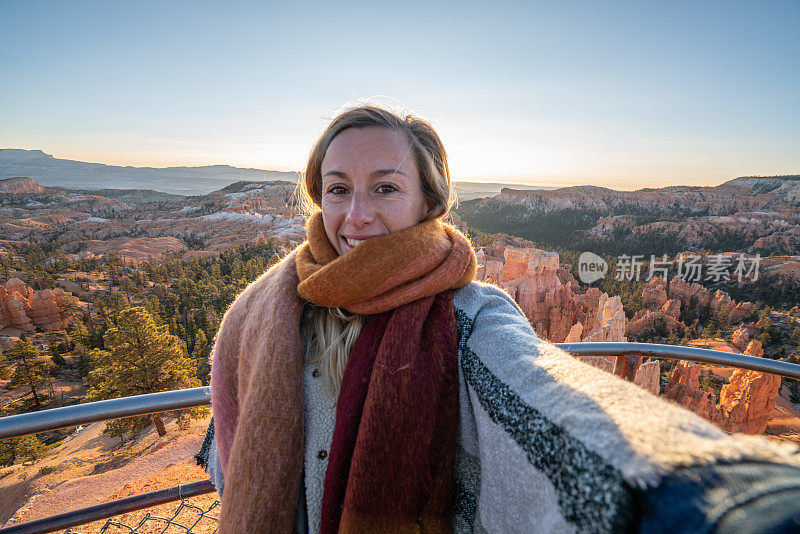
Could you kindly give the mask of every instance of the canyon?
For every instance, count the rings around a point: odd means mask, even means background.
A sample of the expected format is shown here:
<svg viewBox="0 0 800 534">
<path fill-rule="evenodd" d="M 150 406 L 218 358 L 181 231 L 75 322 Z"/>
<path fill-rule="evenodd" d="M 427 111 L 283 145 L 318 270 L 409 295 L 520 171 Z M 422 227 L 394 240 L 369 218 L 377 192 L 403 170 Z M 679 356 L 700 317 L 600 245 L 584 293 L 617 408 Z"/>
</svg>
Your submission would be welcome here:
<svg viewBox="0 0 800 534">
<path fill-rule="evenodd" d="M 561 266 L 558 253 L 539 250 L 519 238 L 505 236 L 478 250 L 478 280 L 498 284 L 515 300 L 539 336 L 551 342 L 625 342 L 628 335 L 639 334 L 661 320 L 669 332 L 683 331 L 687 326 L 679 320 L 681 307 L 708 307 L 713 313 L 724 309 L 729 325 L 740 323 L 733 336 L 734 344 L 724 346 L 723 350 L 759 357 L 763 356 L 761 342 L 749 339 L 758 331 L 754 323 L 741 322 L 752 316 L 752 303 L 736 302 L 722 290 L 712 292 L 700 285 L 677 279 L 666 282 L 660 277 L 654 277 L 644 286 L 641 297 L 645 308 L 637 312 L 629 323 L 619 297 L 612 297 L 593 287 L 583 290 L 568 270 Z M 762 435 L 776 407 L 781 380 L 777 375 L 734 368 L 719 392 L 719 403 L 713 402 L 709 393 L 700 387 L 701 372 L 714 373 L 707 366 L 680 360 L 666 377 L 664 397 L 691 410 L 728 431 Z M 643 356 L 628 355 L 617 357 L 583 357 L 583 361 L 638 384 L 654 395 L 661 394 L 661 365 L 657 360 L 644 361 Z"/>
<path fill-rule="evenodd" d="M 113 252 L 132 265 L 156 255 L 176 253 L 185 257 L 213 255 L 246 242 L 254 242 L 274 238 L 287 250 L 304 239 L 303 219 L 298 213 L 293 182 L 239 182 L 202 196 L 181 196 L 151 191 L 109 190 L 90 192 L 44 187 L 28 177 L 0 181 L 0 253 L 12 254 L 27 243 L 63 241 L 62 253 L 75 258 L 98 258 Z M 570 265 L 562 265 L 558 253 L 539 249 L 535 244 L 520 237 L 500 233 L 477 249 L 479 280 L 497 284 L 516 301 L 538 335 L 552 342 L 601 342 L 624 341 L 658 329 L 681 336 L 689 326 L 682 320 L 687 310 L 706 308 L 712 313 L 718 313 L 732 329 L 731 350 L 760 355 L 754 338 L 758 335 L 751 302 L 733 300 L 726 292 L 676 278 L 652 277 L 643 287 L 641 295 L 642 308 L 627 318 L 620 296 L 611 296 L 596 287 L 582 286 L 572 275 Z M 597 188 L 571 188 L 547 191 L 504 191 L 498 196 L 478 202 L 515 202 L 535 211 L 616 209 L 623 206 L 670 211 L 669 197 L 680 199 L 679 212 L 728 217 L 731 210 L 771 210 L 789 215 L 798 200 L 795 180 L 737 179 L 716 188 L 670 188 L 623 193 Z M 729 428 L 750 433 L 765 425 L 764 416 L 776 394 L 775 379 L 758 374 L 734 373 L 719 395 L 719 405 L 710 402 L 695 386 L 695 370 L 682 365 L 662 381 L 660 363 L 636 357 L 589 358 L 585 361 L 641 385 L 653 394 L 663 394 Z M 23 332 L 65 329 L 69 319 L 62 304 L 71 294 L 61 289 L 34 290 L 13 277 L 0 287 L 0 331 L 7 343 Z M 599 218 L 598 226 L 615 233 L 617 221 L 636 222 L 627 215 Z M 468 232 L 468 221 L 454 213 L 451 223 Z M 764 264 L 773 270 L 795 260 Z M 636 226 L 624 226 L 634 234 Z"/>
<path fill-rule="evenodd" d="M 151 255 L 192 250 L 196 254 L 213 254 L 241 244 L 271 237 L 287 243 L 299 243 L 305 237 L 304 222 L 295 207 L 295 184 L 288 182 L 240 182 L 203 196 L 189 197 L 122 190 L 104 190 L 105 195 L 43 187 L 28 177 L 0 181 L 0 191 L 7 190 L 0 197 L 0 252 L 10 252 L 26 243 L 38 243 L 59 240 L 65 241 L 64 252 L 75 257 L 94 257 L 113 252 L 130 261 L 139 262 Z"/>
<path fill-rule="evenodd" d="M 544 191 L 524 191 L 506 188 L 494 197 L 464 202 L 458 211 L 461 217 L 471 226 L 487 232 L 511 231 L 515 235 L 541 243 L 612 253 L 671 254 L 702 249 L 799 255 L 800 251 L 800 176 L 781 176 L 777 177 L 740 177 L 714 187 L 680 186 L 632 191 L 619 191 L 593 186 L 576 186 Z"/>
</svg>

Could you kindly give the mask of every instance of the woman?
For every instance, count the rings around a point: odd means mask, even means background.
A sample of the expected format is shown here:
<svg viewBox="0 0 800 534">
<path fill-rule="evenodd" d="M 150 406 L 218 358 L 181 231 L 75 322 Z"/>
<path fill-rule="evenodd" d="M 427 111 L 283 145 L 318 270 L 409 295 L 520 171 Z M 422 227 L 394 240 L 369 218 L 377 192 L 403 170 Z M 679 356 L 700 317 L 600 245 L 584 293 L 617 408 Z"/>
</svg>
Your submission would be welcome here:
<svg viewBox="0 0 800 534">
<path fill-rule="evenodd" d="M 307 222 L 307 241 L 252 284 L 235 300 L 222 322 L 213 350 L 212 405 L 216 427 L 209 463 L 213 480 L 222 494 L 221 532 L 404 532 L 408 531 L 511 532 L 611 531 L 635 527 L 678 532 L 718 528 L 749 507 L 747 517 L 779 517 L 772 512 L 800 495 L 798 469 L 787 466 L 789 451 L 756 438 L 729 436 L 691 413 L 653 397 L 636 386 L 580 362 L 537 337 L 514 301 L 496 286 L 474 282 L 475 256 L 466 238 L 442 221 L 452 204 L 446 152 L 430 124 L 370 106 L 348 110 L 333 120 L 311 151 L 302 187 L 314 212 Z M 760 481 L 756 492 L 741 480 Z"/>
</svg>

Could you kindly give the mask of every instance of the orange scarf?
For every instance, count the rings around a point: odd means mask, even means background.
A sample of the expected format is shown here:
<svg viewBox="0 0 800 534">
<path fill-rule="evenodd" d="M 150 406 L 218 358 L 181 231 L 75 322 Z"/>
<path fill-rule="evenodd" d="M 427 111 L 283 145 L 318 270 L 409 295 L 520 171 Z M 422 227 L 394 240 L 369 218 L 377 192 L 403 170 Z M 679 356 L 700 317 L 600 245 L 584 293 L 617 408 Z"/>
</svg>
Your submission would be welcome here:
<svg viewBox="0 0 800 534">
<path fill-rule="evenodd" d="M 321 211 L 309 218 L 307 226 L 308 241 L 299 248 L 297 258 L 297 271 L 301 281 L 297 289 L 302 297 L 319 306 L 343 308 L 352 313 L 363 314 L 380 313 L 448 289 L 459 289 L 475 278 L 476 260 L 469 241 L 456 229 L 437 220 L 426 221 L 404 230 L 369 239 L 342 257 L 338 256 L 325 233 Z"/>
</svg>

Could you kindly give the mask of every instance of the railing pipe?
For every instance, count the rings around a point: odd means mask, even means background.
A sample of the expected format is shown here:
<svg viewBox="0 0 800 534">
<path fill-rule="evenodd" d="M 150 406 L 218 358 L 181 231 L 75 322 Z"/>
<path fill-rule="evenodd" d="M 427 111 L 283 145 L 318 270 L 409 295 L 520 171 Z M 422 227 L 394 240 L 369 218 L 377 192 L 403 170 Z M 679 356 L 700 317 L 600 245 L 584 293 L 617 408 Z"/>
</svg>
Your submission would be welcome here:
<svg viewBox="0 0 800 534">
<path fill-rule="evenodd" d="M 800 365 L 787 362 L 746 355 L 693 347 L 643 343 L 597 342 L 595 343 L 561 343 L 555 345 L 575 356 L 618 356 L 632 354 L 658 358 L 683 360 L 734 367 L 770 373 L 792 378 L 800 379 Z"/>
<path fill-rule="evenodd" d="M 0 418 L 0 439 L 8 438 L 63 428 L 67 428 L 100 421 L 170 411 L 210 404 L 210 387 L 198 387 L 187 389 L 161 392 L 76 405 L 42 411 L 4 417 Z"/>
<path fill-rule="evenodd" d="M 14 525 L 0 529 L 0 534 L 42 534 L 85 524 L 141 509 L 155 506 L 182 499 L 215 491 L 214 487 L 209 480 L 203 480 L 121 499 L 40 519 Z"/>
</svg>

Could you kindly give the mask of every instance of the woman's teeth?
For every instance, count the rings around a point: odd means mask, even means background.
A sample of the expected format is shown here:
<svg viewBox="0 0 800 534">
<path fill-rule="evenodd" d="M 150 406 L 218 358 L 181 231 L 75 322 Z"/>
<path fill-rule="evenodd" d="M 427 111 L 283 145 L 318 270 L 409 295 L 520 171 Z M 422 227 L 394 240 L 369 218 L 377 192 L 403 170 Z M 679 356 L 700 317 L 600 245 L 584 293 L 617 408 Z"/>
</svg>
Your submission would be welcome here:
<svg viewBox="0 0 800 534">
<path fill-rule="evenodd" d="M 366 240 L 356 240 L 358 239 L 345 238 L 347 243 L 352 247 L 354 247 L 354 248 L 364 242 Z"/>
</svg>

